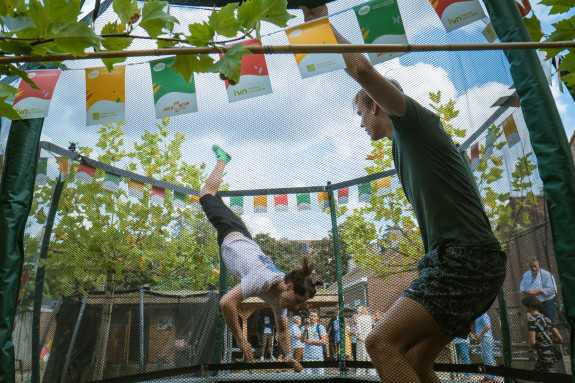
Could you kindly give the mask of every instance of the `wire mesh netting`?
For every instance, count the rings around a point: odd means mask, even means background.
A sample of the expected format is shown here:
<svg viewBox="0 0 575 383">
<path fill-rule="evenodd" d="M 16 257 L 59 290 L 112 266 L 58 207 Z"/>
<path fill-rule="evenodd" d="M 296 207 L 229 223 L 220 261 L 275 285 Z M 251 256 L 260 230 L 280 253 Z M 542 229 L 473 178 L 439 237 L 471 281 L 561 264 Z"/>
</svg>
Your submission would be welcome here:
<svg viewBox="0 0 575 383">
<path fill-rule="evenodd" d="M 229 103 L 224 84 L 215 74 L 196 75 L 198 112 L 156 120 L 149 58 L 129 58 L 126 63 L 126 122 L 86 126 L 85 71 L 102 65 L 90 60 L 70 62 L 61 74 L 44 124 L 34 201 L 25 236 L 26 259 L 14 335 L 18 374 L 23 381 L 31 377 L 33 326 L 39 325 L 41 382 L 85 382 L 206 364 L 243 361 L 242 353 L 219 313 L 219 298 L 238 283 L 221 265 L 216 233 L 202 211 L 196 196 L 216 161 L 210 147 L 216 142 L 232 155 L 221 190 L 224 202 L 244 220 L 255 241 L 283 272 L 297 268 L 305 255 L 316 263 L 314 278 L 324 283 L 304 309 L 288 312 L 292 336 L 303 329 L 326 342 L 317 351 L 303 345 L 302 361 L 369 361 L 364 337 L 417 276 L 417 261 L 426 253 L 418 222 L 393 168 L 391 140 L 369 141 L 351 104 L 359 86 L 342 70 L 302 79 L 291 55 L 266 55 L 273 94 Z M 398 81 L 408 96 L 438 115 L 473 174 L 493 231 L 507 254 L 507 277 L 501 294 L 488 312 L 492 335 L 490 344 L 478 339 L 481 328 L 472 329 L 469 337 L 453 341 L 440 353 L 436 363 L 511 365 L 532 371 L 539 356 L 529 345 L 528 316 L 522 306 L 522 281 L 534 259 L 555 278 L 556 286 L 548 297 L 555 297 L 554 324 L 565 339 L 567 334 L 549 221 L 536 160 L 503 52 L 411 52 L 375 66 L 379 72 Z M 429 2 L 398 1 L 406 36 L 412 44 L 482 43 L 488 21 L 481 20 L 447 33 Z M 279 346 L 273 312 L 263 299 L 248 298 L 238 314 L 257 363 L 277 362 L 288 352 Z M 330 3 L 330 22 L 353 43 L 364 43 L 353 9 L 359 2 L 341 0 Z M 219 371 L 227 379 L 294 379 L 301 376 L 275 365 L 268 369 Z M 348 368 L 344 365 L 305 368 L 311 379 L 346 374 L 372 380 L 374 368 Z M 208 11 L 199 8 L 171 6 L 182 27 L 205 18 Z M 262 44 L 288 44 L 284 29 L 263 25 Z M 442 381 L 481 380 L 486 375 L 478 372 L 439 372 Z M 170 381 L 193 381 L 213 374 L 201 369 L 185 373 L 175 371 Z M 567 349 L 564 357 L 555 362 L 554 371 L 570 371 Z M 108 10 L 94 22 L 97 29 L 115 19 Z M 11 126 L 4 120 L 0 136 L 3 146 Z M 304 23 L 300 12 L 295 11 L 289 27 Z M 309 317 L 316 309 L 319 315 L 319 326 Z M 132 48 L 150 48 L 142 41 Z M 62 189 L 59 201 L 53 197 Z M 293 320 L 299 315 L 301 327 Z"/>
</svg>

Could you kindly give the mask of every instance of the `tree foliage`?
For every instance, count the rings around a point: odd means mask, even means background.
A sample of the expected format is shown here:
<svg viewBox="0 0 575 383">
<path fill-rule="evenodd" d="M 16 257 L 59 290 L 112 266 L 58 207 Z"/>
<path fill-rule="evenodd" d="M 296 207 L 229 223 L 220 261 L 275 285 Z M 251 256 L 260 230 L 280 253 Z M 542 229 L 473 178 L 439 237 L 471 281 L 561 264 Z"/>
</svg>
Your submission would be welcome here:
<svg viewBox="0 0 575 383">
<path fill-rule="evenodd" d="M 188 24 L 189 33 L 174 32 L 175 26 L 181 22 L 169 13 L 168 2 L 159 0 L 146 1 L 140 9 L 136 0 L 113 0 L 113 10 L 118 19 L 106 23 L 100 31 L 95 30 L 94 23 L 78 21 L 82 0 L 3 0 L 0 4 L 0 56 L 15 56 L 14 62 L 18 62 L 17 56 L 30 55 L 46 56 L 50 54 L 69 53 L 78 57 L 86 56 L 88 51 L 121 51 L 129 48 L 134 40 L 139 38 L 156 40 L 158 48 L 189 46 L 217 46 L 247 37 L 259 37 L 260 23 L 264 21 L 283 27 L 287 26 L 287 21 L 294 17 L 287 12 L 287 0 L 249 0 L 238 3 L 231 3 L 219 9 L 214 9 L 206 22 Z M 189 81 L 192 72 L 220 72 L 222 79 L 228 79 L 232 84 L 239 81 L 241 58 L 250 51 L 242 45 L 230 50 L 217 62 L 208 54 L 193 56 L 176 55 L 173 69 Z M 13 119 L 20 118 L 15 110 L 3 101 L 12 101 L 17 90 L 8 84 L 0 83 L 0 115 Z M 14 64 L 0 64 L 0 76 L 16 76 L 35 86 L 23 70 Z M 111 72 L 114 64 L 123 62 L 126 58 L 110 58 L 101 60 Z M 140 34 L 142 29 L 146 34 Z"/>
<path fill-rule="evenodd" d="M 202 212 L 197 212 L 187 208 L 180 210 L 173 205 L 173 194 L 167 191 L 163 205 L 154 205 L 151 201 L 151 190 L 145 187 L 143 199 L 139 201 L 129 197 L 122 187 L 116 193 L 101 188 L 106 174 L 101 170 L 97 170 L 92 184 L 73 180 L 78 164 L 73 165 L 59 203 L 59 219 L 53 230 L 53 234 L 47 259 L 39 264 L 46 266 L 46 283 L 51 296 L 66 295 L 79 291 L 104 289 L 108 291 L 136 288 L 146 284 L 155 289 L 207 289 L 216 287 L 219 264 L 219 253 L 212 228 Z M 189 165 L 182 161 L 181 147 L 185 136 L 179 132 L 171 136 L 168 129 L 169 119 L 165 119 L 152 131 L 144 131 L 133 152 L 125 149 L 123 123 L 103 125 L 99 131 L 100 136 L 96 146 L 102 151 L 97 160 L 115 167 L 127 162 L 126 170 L 142 172 L 147 176 L 183 186 L 198 189 L 205 179 L 204 166 Z M 31 214 L 37 224 L 43 225 L 56 181 L 49 179 L 47 185 L 40 187 L 35 194 Z M 90 156 L 92 148 L 80 147 L 82 156 Z"/>
<path fill-rule="evenodd" d="M 537 16 L 533 13 L 531 16 L 524 19 L 525 23 L 533 41 L 541 41 L 544 37 L 544 41 L 571 41 L 575 40 L 575 15 L 572 11 L 575 7 L 572 0 L 542 0 L 538 3 L 550 7 L 548 15 L 564 15 L 564 18 L 552 24 L 554 30 L 549 34 L 545 34 L 541 27 L 541 23 Z M 567 84 L 574 96 L 575 94 L 575 49 L 572 48 L 567 51 L 557 70 L 561 72 L 567 72 L 567 74 L 562 76 L 562 80 Z M 549 60 L 561 53 L 564 49 L 542 49 L 546 54 L 546 59 Z"/>
</svg>

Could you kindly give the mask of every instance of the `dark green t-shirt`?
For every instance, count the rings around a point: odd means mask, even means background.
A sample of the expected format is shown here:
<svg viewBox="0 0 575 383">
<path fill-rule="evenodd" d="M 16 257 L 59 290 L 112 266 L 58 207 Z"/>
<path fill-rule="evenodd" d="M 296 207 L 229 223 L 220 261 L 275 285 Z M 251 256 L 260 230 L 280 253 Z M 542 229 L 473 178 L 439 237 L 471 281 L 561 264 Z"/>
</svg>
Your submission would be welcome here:
<svg viewBox="0 0 575 383">
<path fill-rule="evenodd" d="M 473 175 L 449 135 L 444 129 L 438 116 L 420 105 L 410 97 L 406 97 L 406 113 L 404 117 L 389 116 L 393 123 L 393 158 L 396 170 L 406 196 L 412 206 L 418 221 L 426 253 L 441 245 L 464 246 L 481 246 L 492 245 L 497 243 L 481 201 Z"/>
</svg>

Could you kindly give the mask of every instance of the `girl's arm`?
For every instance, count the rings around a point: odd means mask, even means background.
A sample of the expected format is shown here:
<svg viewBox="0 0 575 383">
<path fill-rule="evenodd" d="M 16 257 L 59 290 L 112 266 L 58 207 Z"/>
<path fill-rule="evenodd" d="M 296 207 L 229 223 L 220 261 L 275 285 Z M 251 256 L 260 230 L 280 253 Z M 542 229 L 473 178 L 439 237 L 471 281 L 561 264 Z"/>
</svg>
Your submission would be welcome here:
<svg viewBox="0 0 575 383">
<path fill-rule="evenodd" d="M 237 342 L 240 349 L 249 363 L 254 362 L 253 353 L 251 345 L 241 330 L 239 322 L 239 318 L 238 309 L 243 300 L 243 296 L 241 287 L 241 283 L 239 283 L 221 298 L 220 303 L 220 307 L 225 321 Z"/>
<path fill-rule="evenodd" d="M 556 342 L 562 342 L 563 340 L 562 336 L 561 335 L 555 327 L 553 327 L 552 330 L 553 336 L 553 340 Z"/>
<path fill-rule="evenodd" d="M 529 331 L 529 344 L 530 348 L 535 348 L 537 343 L 536 342 L 536 332 L 534 331 Z"/>
</svg>

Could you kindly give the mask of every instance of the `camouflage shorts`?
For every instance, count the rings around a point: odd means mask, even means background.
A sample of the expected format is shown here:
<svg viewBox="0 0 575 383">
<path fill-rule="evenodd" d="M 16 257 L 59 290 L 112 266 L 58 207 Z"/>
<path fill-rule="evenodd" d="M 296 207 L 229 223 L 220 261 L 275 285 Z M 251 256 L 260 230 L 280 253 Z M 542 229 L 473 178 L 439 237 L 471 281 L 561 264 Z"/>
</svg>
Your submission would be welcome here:
<svg viewBox="0 0 575 383">
<path fill-rule="evenodd" d="M 470 327 L 474 320 L 488 310 L 495 299 L 503 284 L 506 273 L 506 255 L 498 246 L 488 247 L 451 247 L 442 246 L 427 253 L 418 263 L 418 276 L 410 285 L 403 295 L 416 301 L 423 305 L 436 320 L 446 335 L 466 338 L 470 331 Z"/>
</svg>

